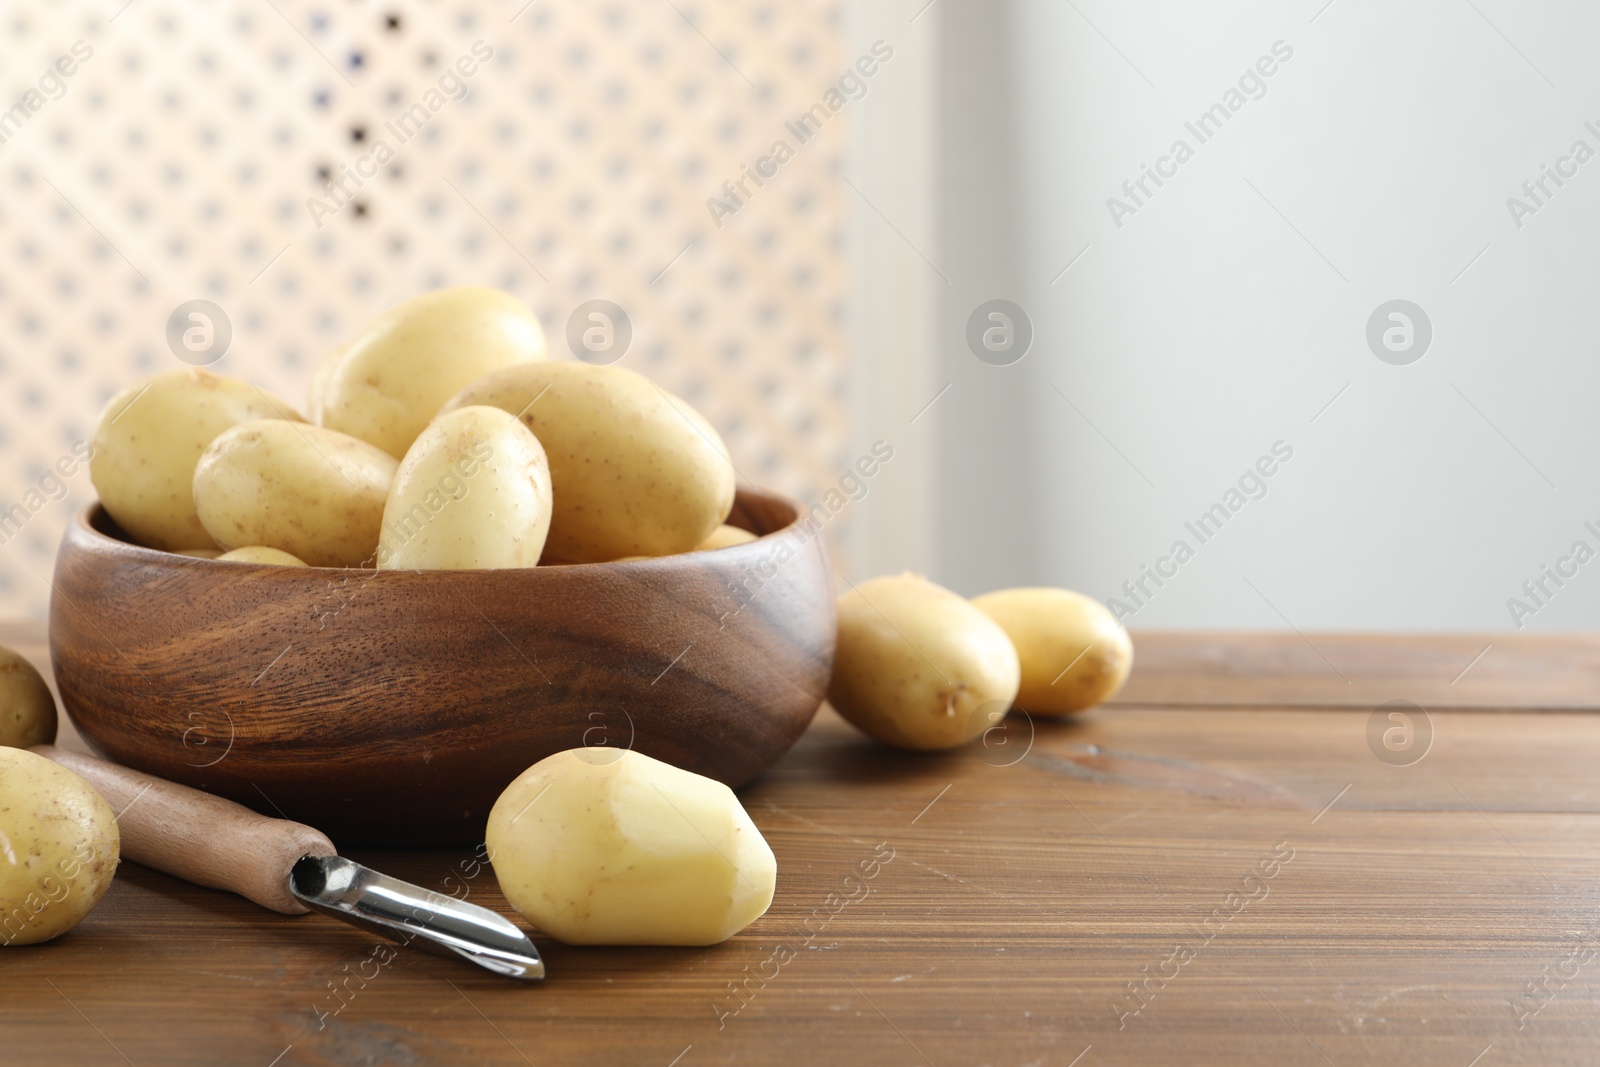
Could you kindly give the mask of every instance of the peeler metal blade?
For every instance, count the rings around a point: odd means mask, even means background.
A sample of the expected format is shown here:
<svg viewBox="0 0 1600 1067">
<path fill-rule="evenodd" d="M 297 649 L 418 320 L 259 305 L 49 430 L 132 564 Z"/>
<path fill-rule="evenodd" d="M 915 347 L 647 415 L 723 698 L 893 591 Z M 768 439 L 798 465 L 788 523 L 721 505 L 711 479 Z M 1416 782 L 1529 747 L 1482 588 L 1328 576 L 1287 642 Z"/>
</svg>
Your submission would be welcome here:
<svg viewBox="0 0 1600 1067">
<path fill-rule="evenodd" d="M 340 856 L 306 857 L 295 863 L 290 875 L 290 890 L 296 898 L 310 908 L 385 937 L 437 955 L 460 957 L 497 974 L 526 981 L 545 977 L 544 964 L 535 946 L 516 925 L 487 909 L 384 875 Z"/>
</svg>

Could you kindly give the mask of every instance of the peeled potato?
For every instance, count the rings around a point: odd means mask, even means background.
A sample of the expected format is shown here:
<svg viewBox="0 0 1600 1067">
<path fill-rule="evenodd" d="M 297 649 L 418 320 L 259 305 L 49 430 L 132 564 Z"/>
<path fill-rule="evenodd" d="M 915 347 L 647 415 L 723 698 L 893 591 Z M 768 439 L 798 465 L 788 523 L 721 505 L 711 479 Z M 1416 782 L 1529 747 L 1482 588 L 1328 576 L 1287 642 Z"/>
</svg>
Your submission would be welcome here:
<svg viewBox="0 0 1600 1067">
<path fill-rule="evenodd" d="M 738 527 L 722 524 L 696 548 L 696 551 L 707 551 L 750 542 L 757 539 L 756 535 Z"/>
<path fill-rule="evenodd" d="M 1020 678 L 1018 655 L 1003 629 L 964 598 L 914 573 L 869 580 L 839 598 L 837 654 L 827 699 L 842 716 L 875 739 L 907 749 L 943 749 L 956 747 L 982 734 L 1001 719 L 1017 694 Z"/>
<path fill-rule="evenodd" d="M 238 548 L 223 554 L 218 558 L 224 561 L 242 562 L 269 565 L 300 567 L 308 566 L 304 561 L 287 552 L 266 546 L 255 545 Z"/>
<path fill-rule="evenodd" d="M 45 758 L 20 749 L 0 748 L 0 947 L 44 942 L 68 931 L 94 908 L 111 884 L 119 860 L 120 836 L 115 816 L 102 797 L 79 776 Z"/>
<path fill-rule="evenodd" d="M 384 504 L 397 467 L 396 461 L 381 449 L 326 428 L 274 420 L 261 420 L 242 424 L 223 433 L 205 450 L 195 471 L 193 491 L 197 511 L 207 532 L 226 550 L 265 545 L 286 552 L 313 566 L 358 566 L 372 558 L 377 549 Z"/>
<path fill-rule="evenodd" d="M 530 568 L 536 566 L 546 541 L 552 513 L 551 478 L 545 452 L 536 437 L 512 415 L 493 406 L 462 407 L 440 416 L 416 440 L 399 467 L 385 506 L 377 557 L 378 569 L 471 569 Z"/>
<path fill-rule="evenodd" d="M 1045 588 L 1018 588 L 993 592 L 974 598 L 972 603 L 1001 626 L 1017 649 L 1022 677 L 1015 705 L 1032 714 L 1061 715 L 1089 708 L 1114 696 L 1130 673 L 1133 652 L 1130 636 L 1103 604 L 1085 595 L 1065 589 Z"/>
<path fill-rule="evenodd" d="M 90 477 L 107 512 L 137 543 L 164 550 L 215 547 L 199 519 L 191 492 L 195 470 L 202 452 L 221 432 L 244 421 L 275 418 L 301 421 L 301 417 L 285 403 L 244 382 L 191 368 L 163 372 L 118 394 L 106 405 L 94 435 Z"/>
<path fill-rule="evenodd" d="M 43 678 L 30 662 L 12 649 L 0 645 L 0 746 L 24 749 L 34 745 L 53 742 L 57 733 L 58 717 L 54 698 Z"/>
<path fill-rule="evenodd" d="M 312 383 L 313 418 L 321 425 L 367 441 L 399 460 L 451 395 L 479 377 L 498 368 L 544 357 L 546 343 L 536 315 L 518 298 L 491 288 L 464 286 L 428 292 L 389 309 L 319 369 Z"/>
<path fill-rule="evenodd" d="M 707 945 L 728 939 L 765 913 L 775 892 L 776 862 L 771 850 L 728 786 L 629 750 L 593 747 L 560 752 L 530 767 L 503 792 L 489 815 L 486 842 L 499 884 L 511 905 L 540 929 L 567 944 Z"/>
<path fill-rule="evenodd" d="M 734 471 L 725 445 L 710 424 L 687 404 L 667 394 L 641 375 L 623 368 L 575 362 L 537 362 L 506 367 L 474 382 L 444 405 L 446 411 L 470 405 L 489 405 L 517 415 L 546 449 L 555 498 L 546 554 L 553 561 L 580 563 L 613 561 L 627 556 L 660 556 L 692 551 L 716 530 L 731 511 L 735 490 Z"/>
</svg>

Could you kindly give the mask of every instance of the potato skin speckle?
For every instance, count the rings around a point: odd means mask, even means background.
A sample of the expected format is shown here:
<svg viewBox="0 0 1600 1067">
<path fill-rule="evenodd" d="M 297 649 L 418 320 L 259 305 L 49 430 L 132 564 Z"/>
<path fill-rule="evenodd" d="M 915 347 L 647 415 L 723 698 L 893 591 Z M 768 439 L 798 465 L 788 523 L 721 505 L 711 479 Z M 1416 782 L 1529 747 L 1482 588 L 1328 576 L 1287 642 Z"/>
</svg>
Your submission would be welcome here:
<svg viewBox="0 0 1600 1067">
<path fill-rule="evenodd" d="M 545 545 L 552 512 L 552 488 L 548 462 L 540 442 L 512 415 L 496 407 L 468 406 L 442 414 L 419 436 L 400 465 L 385 506 L 377 559 L 378 569 L 484 569 L 536 567 Z"/>
<path fill-rule="evenodd" d="M 43 678 L 30 662 L 10 648 L 0 646 L 0 745 L 22 749 L 54 741 L 57 732 L 58 718 L 54 697 Z"/>
<path fill-rule="evenodd" d="M 631 556 L 660 556 L 692 551 L 714 533 L 732 511 L 736 476 L 725 444 L 709 422 L 685 402 L 665 392 L 643 376 L 620 367 L 571 362 L 537 362 L 507 367 L 479 378 L 444 405 L 444 412 L 471 405 L 494 406 L 519 417 L 543 446 L 549 461 L 554 499 L 546 556 L 551 561 L 567 563 L 604 562 Z"/>
<path fill-rule="evenodd" d="M 44 942 L 68 932 L 98 904 L 110 885 L 120 857 L 120 834 L 115 815 L 103 799 L 79 776 L 45 758 L 20 749 L 0 748 L 0 948 Z"/>
<path fill-rule="evenodd" d="M 865 581 L 838 598 L 839 633 L 834 670 L 827 699 L 843 717 L 875 739 L 903 748 L 929 750 L 958 747 L 995 725 L 1016 696 L 1021 675 L 1017 654 L 1005 632 L 964 598 L 916 574 L 907 573 Z"/>
<path fill-rule="evenodd" d="M 197 515 L 192 490 L 195 469 L 203 452 L 218 435 L 241 422 L 259 419 L 303 420 L 287 404 L 245 382 L 193 368 L 163 372 L 123 390 L 106 405 L 93 438 L 89 462 L 91 479 L 108 514 L 139 544 L 170 551 L 217 547 Z"/>
<path fill-rule="evenodd" d="M 400 460 L 450 396 L 482 375 L 501 367 L 546 357 L 546 340 L 536 314 L 514 295 L 486 287 L 460 286 L 429 291 L 388 309 L 354 339 L 331 354 L 317 370 L 311 388 L 312 415 L 317 424 L 363 439 Z"/>
<path fill-rule="evenodd" d="M 399 463 L 379 448 L 330 429 L 276 420 L 257 420 L 225 430 L 204 452 L 194 474 L 193 493 L 197 510 L 207 532 L 227 551 L 259 545 L 280 550 L 312 566 L 354 567 L 372 559 L 377 551 L 384 504 Z"/>
<path fill-rule="evenodd" d="M 1019 588 L 996 591 L 974 598 L 972 603 L 1002 626 L 1017 649 L 1021 665 L 1021 683 L 1016 703 L 1031 714 L 1053 716 L 1081 711 L 1108 700 L 1120 690 L 1131 670 L 1133 655 L 1131 638 L 1104 604 L 1071 590 L 1048 588 Z"/>
</svg>

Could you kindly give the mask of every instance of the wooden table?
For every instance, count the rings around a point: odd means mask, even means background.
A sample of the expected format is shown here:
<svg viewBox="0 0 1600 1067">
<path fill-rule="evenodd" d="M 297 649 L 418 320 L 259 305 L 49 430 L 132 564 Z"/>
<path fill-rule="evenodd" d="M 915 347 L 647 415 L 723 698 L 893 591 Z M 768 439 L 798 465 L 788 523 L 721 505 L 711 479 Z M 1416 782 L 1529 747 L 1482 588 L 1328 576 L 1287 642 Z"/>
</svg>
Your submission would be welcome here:
<svg viewBox="0 0 1600 1067">
<path fill-rule="evenodd" d="M 319 915 L 288 919 L 127 863 L 100 908 L 60 942 L 0 952 L 0 1064 L 623 1064 L 650 1067 L 774 1063 L 894 1065 L 1405 1064 L 1410 1067 L 1600 1062 L 1600 858 L 1597 854 L 1600 638 L 1146 635 L 1136 637 L 1136 675 L 1116 705 L 1058 724 L 1022 722 L 986 747 L 932 757 L 874 747 L 825 709 L 798 747 L 742 796 L 779 859 L 779 893 L 769 913 L 742 935 L 710 949 L 570 949 L 538 938 L 551 977 L 527 987 L 406 948 L 385 968 L 370 964 L 374 939 Z M 374 867 L 442 890 L 461 877 L 468 853 L 353 853 Z M 42 631 L 30 624 L 0 632 L 43 664 Z M 490 871 L 470 880 L 470 899 L 506 911 Z"/>
</svg>

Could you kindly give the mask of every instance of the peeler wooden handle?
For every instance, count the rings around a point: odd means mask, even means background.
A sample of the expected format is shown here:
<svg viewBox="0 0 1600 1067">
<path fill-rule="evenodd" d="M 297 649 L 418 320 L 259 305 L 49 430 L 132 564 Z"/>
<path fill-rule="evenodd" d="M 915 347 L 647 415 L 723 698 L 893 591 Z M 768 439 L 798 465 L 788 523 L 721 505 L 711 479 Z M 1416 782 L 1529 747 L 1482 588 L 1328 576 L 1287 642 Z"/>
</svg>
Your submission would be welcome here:
<svg viewBox="0 0 1600 1067">
<path fill-rule="evenodd" d="M 52 745 L 38 745 L 30 750 L 67 768 L 87 780 L 119 815 L 122 857 L 196 884 L 233 892 L 271 910 L 286 914 L 304 914 L 310 910 L 290 892 L 290 871 L 305 856 L 324 857 L 338 854 L 324 834 L 304 824 L 262 816 L 235 802 Z"/>
</svg>

